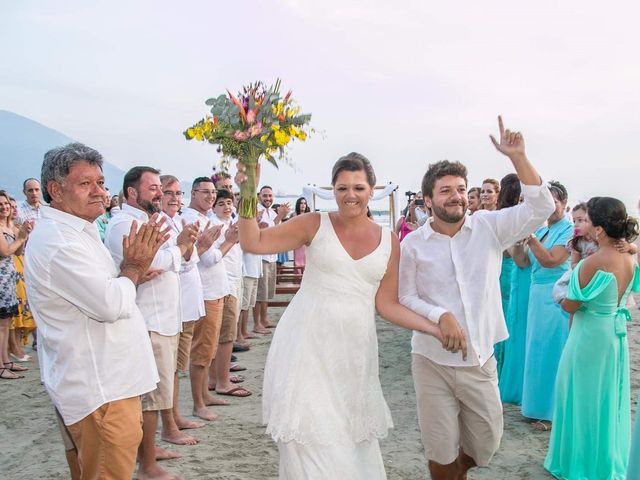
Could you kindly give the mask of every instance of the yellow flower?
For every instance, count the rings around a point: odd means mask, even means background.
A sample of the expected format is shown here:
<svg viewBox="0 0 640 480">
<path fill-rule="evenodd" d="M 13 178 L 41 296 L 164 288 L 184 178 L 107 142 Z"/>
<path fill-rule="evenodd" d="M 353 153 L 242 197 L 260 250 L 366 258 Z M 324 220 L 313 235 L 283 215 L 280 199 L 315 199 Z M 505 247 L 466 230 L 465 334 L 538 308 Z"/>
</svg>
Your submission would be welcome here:
<svg viewBox="0 0 640 480">
<path fill-rule="evenodd" d="M 274 135 L 276 143 L 279 146 L 284 146 L 290 141 L 290 137 L 287 133 L 283 132 L 285 131 L 277 130 Z"/>
<path fill-rule="evenodd" d="M 187 136 L 189 139 L 193 139 L 195 136 L 195 131 L 193 127 L 189 128 L 188 128 L 186 132 Z"/>
<path fill-rule="evenodd" d="M 278 124 L 272 124 L 271 127 L 272 131 L 274 131 L 275 132 L 280 130 L 280 125 Z"/>
</svg>

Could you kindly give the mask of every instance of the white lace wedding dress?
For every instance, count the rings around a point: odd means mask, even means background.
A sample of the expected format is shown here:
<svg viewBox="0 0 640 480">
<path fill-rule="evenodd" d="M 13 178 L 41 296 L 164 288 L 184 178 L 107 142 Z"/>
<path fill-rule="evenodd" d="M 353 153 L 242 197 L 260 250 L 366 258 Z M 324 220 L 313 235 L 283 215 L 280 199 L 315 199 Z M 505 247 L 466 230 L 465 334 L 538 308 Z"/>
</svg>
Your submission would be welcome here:
<svg viewBox="0 0 640 480">
<path fill-rule="evenodd" d="M 391 232 L 383 228 L 379 246 L 367 256 L 357 260 L 352 259 L 338 239 L 327 213 L 322 213 L 319 230 L 306 252 L 305 274 L 300 289 L 279 321 L 266 362 L 263 395 L 263 416 L 268 432 L 278 444 L 280 455 L 280 479 L 321 479 L 378 480 L 386 477 L 378 442 L 393 425 L 380 385 L 374 299 L 380 282 L 385 273 L 391 250 Z"/>
</svg>

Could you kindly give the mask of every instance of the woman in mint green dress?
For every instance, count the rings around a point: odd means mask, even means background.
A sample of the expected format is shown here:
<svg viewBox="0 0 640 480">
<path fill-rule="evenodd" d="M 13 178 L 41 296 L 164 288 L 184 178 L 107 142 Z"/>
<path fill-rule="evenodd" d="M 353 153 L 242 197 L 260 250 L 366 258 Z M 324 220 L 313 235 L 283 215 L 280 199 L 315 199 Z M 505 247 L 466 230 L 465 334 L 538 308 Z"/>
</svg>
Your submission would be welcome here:
<svg viewBox="0 0 640 480">
<path fill-rule="evenodd" d="M 638 406 L 636 409 L 636 418 L 629 459 L 629 464 L 627 474 L 627 480 L 633 480 L 640 479 L 640 403 L 640 395 L 639 393 Z"/>
<path fill-rule="evenodd" d="M 570 480 L 624 480 L 626 476 L 630 442 L 630 413 L 629 356 L 626 334 L 630 314 L 624 306 L 630 291 L 640 290 L 640 271 L 630 255 L 618 251 L 613 244 L 620 239 L 632 240 L 638 233 L 638 221 L 627 217 L 625 206 L 618 200 L 607 197 L 595 197 L 588 202 L 588 226 L 600 247 L 598 251 L 578 264 L 571 276 L 566 299 L 562 301 L 562 309 L 574 314 L 572 328 L 560 361 L 556 381 L 556 396 L 549 450 L 543 466 L 555 477 Z"/>
</svg>

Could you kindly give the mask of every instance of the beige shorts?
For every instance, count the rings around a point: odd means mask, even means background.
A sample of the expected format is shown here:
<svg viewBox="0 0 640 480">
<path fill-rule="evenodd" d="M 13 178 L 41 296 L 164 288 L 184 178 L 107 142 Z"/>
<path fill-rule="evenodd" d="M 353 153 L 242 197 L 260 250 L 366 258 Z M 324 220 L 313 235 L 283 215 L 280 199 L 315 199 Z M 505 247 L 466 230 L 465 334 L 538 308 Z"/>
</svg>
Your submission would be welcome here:
<svg viewBox="0 0 640 480">
<path fill-rule="evenodd" d="M 236 339 L 238 314 L 237 301 L 236 297 L 228 294 L 224 299 L 224 304 L 222 316 L 222 321 L 219 338 L 219 343 L 225 343 L 232 342 Z"/>
<path fill-rule="evenodd" d="M 160 380 L 155 390 L 154 390 L 142 396 L 142 411 L 155 411 L 164 410 L 172 408 L 173 404 L 174 377 L 176 369 L 179 338 L 179 334 L 171 336 L 166 336 L 150 331 L 149 334 Z"/>
<path fill-rule="evenodd" d="M 257 297 L 258 278 L 248 277 L 243 277 L 243 291 L 241 309 L 243 311 L 247 311 L 255 306 Z"/>
<path fill-rule="evenodd" d="M 190 363 L 195 366 L 208 367 L 215 356 L 217 350 L 221 327 L 224 302 L 224 297 L 216 300 L 205 300 L 205 316 L 196 321 L 194 325 L 194 330 L 190 355 Z"/>
<path fill-rule="evenodd" d="M 503 415 L 497 382 L 496 361 L 493 355 L 483 366 L 465 367 L 453 367 L 440 365 L 419 354 L 412 354 L 412 371 L 417 400 L 418 416 L 422 439 L 427 459 L 444 465 L 452 463 L 458 456 L 460 447 L 473 458 L 478 466 L 486 466 L 499 447 L 503 431 Z"/>
<path fill-rule="evenodd" d="M 263 276 L 258 280 L 257 295 L 257 302 L 266 302 L 275 296 L 276 284 L 276 262 L 269 262 L 262 260 Z"/>
<path fill-rule="evenodd" d="M 183 329 L 179 336 L 179 340 L 177 358 L 177 370 L 184 371 L 189 369 L 190 352 L 193 336 L 195 321 L 189 321 L 182 324 Z"/>
</svg>

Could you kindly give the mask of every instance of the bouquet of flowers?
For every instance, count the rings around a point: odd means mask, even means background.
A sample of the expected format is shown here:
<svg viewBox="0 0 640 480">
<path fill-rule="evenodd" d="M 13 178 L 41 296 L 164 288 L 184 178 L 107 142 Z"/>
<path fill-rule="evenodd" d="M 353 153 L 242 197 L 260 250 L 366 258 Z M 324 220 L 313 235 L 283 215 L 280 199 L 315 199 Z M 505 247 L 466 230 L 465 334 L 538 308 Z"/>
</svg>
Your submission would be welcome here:
<svg viewBox="0 0 640 480">
<path fill-rule="evenodd" d="M 241 203 L 238 213 L 244 218 L 254 217 L 257 203 L 256 190 L 256 167 L 261 156 L 277 167 L 276 155 L 279 159 L 285 158 L 285 148 L 294 138 L 304 142 L 309 134 L 308 125 L 312 115 L 302 113 L 289 92 L 284 97 L 280 97 L 280 79 L 274 85 L 267 87 L 261 82 L 251 83 L 235 96 L 227 90 L 227 94 L 208 99 L 205 103 L 211 107 L 211 113 L 183 132 L 187 140 L 196 140 L 218 145 L 218 150 L 223 157 L 219 168 L 224 172 L 228 172 L 230 160 L 234 158 L 241 161 L 246 167 L 247 180 L 241 185 Z"/>
</svg>

